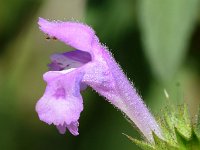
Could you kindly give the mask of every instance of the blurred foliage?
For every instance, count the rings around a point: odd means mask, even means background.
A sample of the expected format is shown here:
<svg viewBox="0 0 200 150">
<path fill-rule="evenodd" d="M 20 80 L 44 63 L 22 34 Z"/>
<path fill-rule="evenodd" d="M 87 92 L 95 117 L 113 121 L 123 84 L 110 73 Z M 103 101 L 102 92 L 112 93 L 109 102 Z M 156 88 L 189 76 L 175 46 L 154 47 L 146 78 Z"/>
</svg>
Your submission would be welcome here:
<svg viewBox="0 0 200 150">
<path fill-rule="evenodd" d="M 155 75 L 158 79 L 167 80 L 171 79 L 177 71 L 180 65 L 185 57 L 188 46 L 190 41 L 191 35 L 193 31 L 197 21 L 197 16 L 200 4 L 199 5 L 199 0 L 190 0 L 192 1 L 184 0 L 168 0 L 164 1 L 156 0 L 151 1 L 147 0 L 141 0 L 139 6 L 140 4 L 139 18 L 141 21 L 141 26 L 146 55 L 150 62 Z"/>
<path fill-rule="evenodd" d="M 1 0 L 0 3 L 0 16 L 1 20 L 0 25 L 0 40 L 1 50 L 0 52 L 2 53 L 6 45 L 12 40 L 19 34 L 20 30 L 25 27 L 25 24 L 32 22 L 32 17 L 36 12 L 41 4 L 43 2 L 40 0 Z"/>
<path fill-rule="evenodd" d="M 81 0 L 61 0 L 57 1 L 51 0 L 47 1 L 31 0 L 0 0 L 0 110 L 0 116 L 1 120 L 0 129 L 0 149 L 13 150 L 34 149 L 67 149 L 72 150 L 85 149 L 108 150 L 113 149 L 117 150 L 124 149 L 138 149 L 124 137 L 121 133 L 126 133 L 135 138 L 138 136 L 135 129 L 124 119 L 123 115 L 101 97 L 100 97 L 90 89 L 84 92 L 84 103 L 85 109 L 81 115 L 80 124 L 80 136 L 74 137 L 68 133 L 65 135 L 60 135 L 57 131 L 54 126 L 47 125 L 39 120 L 34 109 L 36 103 L 43 93 L 46 85 L 42 79 L 42 75 L 47 69 L 46 65 L 49 61 L 49 56 L 54 52 L 65 51 L 70 48 L 58 42 L 46 42 L 44 36 L 39 30 L 37 24 L 37 18 L 40 16 L 50 19 L 75 20 L 83 20 L 94 28 L 102 43 L 108 46 L 123 69 L 150 107 L 152 111 L 159 115 L 159 109 L 163 104 L 165 100 L 163 92 L 164 87 L 169 93 L 171 98 L 178 103 L 178 101 L 184 100 L 188 102 L 192 114 L 195 114 L 200 100 L 200 58 L 200 46 L 199 42 L 200 38 L 200 18 L 197 23 L 197 12 L 199 0 L 186 1 L 176 0 L 177 1 L 167 0 L 161 4 L 157 1 L 151 3 L 144 0 L 89 0 L 85 1 Z M 171 75 L 170 81 L 166 82 L 161 82 L 160 78 L 162 79 Z M 173 77 L 172 73 L 175 71 L 177 72 Z M 163 55 L 166 57 L 159 57 Z"/>
</svg>

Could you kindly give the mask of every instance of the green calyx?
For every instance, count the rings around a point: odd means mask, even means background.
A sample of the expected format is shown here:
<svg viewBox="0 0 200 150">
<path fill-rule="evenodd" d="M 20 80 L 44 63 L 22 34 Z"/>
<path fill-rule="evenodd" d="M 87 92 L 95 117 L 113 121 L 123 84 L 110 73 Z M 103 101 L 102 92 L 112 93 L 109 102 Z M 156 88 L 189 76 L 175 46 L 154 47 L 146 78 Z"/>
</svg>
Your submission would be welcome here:
<svg viewBox="0 0 200 150">
<path fill-rule="evenodd" d="M 158 118 L 158 123 L 159 123 L 163 133 L 163 139 L 159 138 L 155 133 L 153 133 L 154 143 L 149 143 L 145 141 L 141 141 L 133 138 L 127 135 L 126 136 L 134 143 L 142 149 L 145 150 L 200 150 L 200 109 L 198 116 L 197 123 L 193 125 L 190 119 L 187 106 L 186 105 L 182 105 L 180 106 L 175 107 L 177 108 L 171 107 L 170 110 L 168 106 L 165 110 L 164 110 L 162 114 L 164 114 L 159 120 Z"/>
</svg>

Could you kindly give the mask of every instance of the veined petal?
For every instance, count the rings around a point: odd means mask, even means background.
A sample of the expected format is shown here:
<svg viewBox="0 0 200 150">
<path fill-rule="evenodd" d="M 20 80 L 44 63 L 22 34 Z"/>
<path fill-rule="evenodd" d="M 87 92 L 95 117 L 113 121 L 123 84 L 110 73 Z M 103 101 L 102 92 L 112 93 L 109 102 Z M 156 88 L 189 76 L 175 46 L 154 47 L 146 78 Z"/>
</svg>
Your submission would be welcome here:
<svg viewBox="0 0 200 150">
<path fill-rule="evenodd" d="M 91 61 L 92 59 L 90 53 L 78 50 L 76 50 L 72 51 L 63 53 L 57 53 L 52 55 L 51 58 L 51 63 L 48 65 L 50 70 L 55 71 L 67 70 L 71 68 L 77 68 Z"/>
<path fill-rule="evenodd" d="M 78 127 L 79 123 L 77 122 L 73 122 L 68 125 L 67 124 L 61 125 L 56 126 L 60 133 L 63 134 L 66 132 L 66 128 L 68 128 L 68 129 L 71 133 L 71 134 L 75 135 L 75 136 L 79 134 L 78 131 Z"/>
<path fill-rule="evenodd" d="M 47 83 L 46 91 L 42 97 L 38 102 L 36 106 L 36 110 L 39 116 L 40 120 L 41 120 L 49 124 L 53 124 L 61 128 L 62 127 L 59 132 L 63 132 L 65 131 L 63 128 L 68 128 L 74 135 L 78 135 L 78 130 L 79 129 L 75 130 L 75 123 L 77 128 L 78 127 L 78 123 L 77 123 L 80 116 L 80 114 L 83 109 L 83 105 L 82 98 L 80 94 L 80 82 L 82 78 L 82 73 L 74 75 L 73 71 L 67 74 L 62 73 L 58 74 L 57 72 L 50 71 L 45 74 L 46 79 Z"/>
</svg>

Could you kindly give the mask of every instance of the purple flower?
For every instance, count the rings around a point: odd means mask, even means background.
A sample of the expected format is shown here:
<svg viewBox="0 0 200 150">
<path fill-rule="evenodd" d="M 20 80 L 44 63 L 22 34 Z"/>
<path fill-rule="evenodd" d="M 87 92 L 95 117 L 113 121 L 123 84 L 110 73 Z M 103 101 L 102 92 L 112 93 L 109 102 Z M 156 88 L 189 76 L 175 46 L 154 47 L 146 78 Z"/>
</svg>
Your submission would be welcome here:
<svg viewBox="0 0 200 150">
<path fill-rule="evenodd" d="M 50 71 L 46 72 L 43 77 L 47 84 L 46 90 L 44 94 L 38 102 L 36 106 L 36 110 L 41 120 L 47 123 L 56 125 L 60 133 L 65 133 L 66 128 L 74 135 L 78 135 L 78 121 L 83 108 L 83 103 L 80 91 L 85 89 L 88 85 L 91 87 L 97 92 L 104 97 L 111 103 L 125 114 L 140 130 L 147 139 L 151 142 L 153 142 L 152 131 L 156 133 L 160 137 L 162 137 L 160 128 L 153 117 L 148 110 L 133 86 L 124 74 L 122 70 L 115 61 L 110 53 L 105 46 L 101 45 L 93 30 L 89 26 L 75 22 L 66 22 L 56 21 L 50 22 L 44 19 L 40 18 L 38 23 L 41 30 L 51 38 L 57 39 L 74 48 L 74 51 L 67 52 L 58 54 L 54 54 L 51 58 L 51 63 L 49 66 Z"/>
</svg>

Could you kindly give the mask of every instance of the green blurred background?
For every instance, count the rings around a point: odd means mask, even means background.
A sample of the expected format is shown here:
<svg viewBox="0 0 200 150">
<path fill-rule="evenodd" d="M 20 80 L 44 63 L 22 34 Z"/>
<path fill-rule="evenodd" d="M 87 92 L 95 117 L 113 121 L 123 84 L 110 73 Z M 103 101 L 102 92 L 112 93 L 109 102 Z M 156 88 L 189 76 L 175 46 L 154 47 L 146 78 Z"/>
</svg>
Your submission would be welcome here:
<svg viewBox="0 0 200 150">
<path fill-rule="evenodd" d="M 83 95 L 85 108 L 81 115 L 79 131 L 80 135 L 75 137 L 68 133 L 64 135 L 60 135 L 54 126 L 50 126 L 40 121 L 35 111 L 35 105 L 37 101 L 42 95 L 45 88 L 45 84 L 42 78 L 42 74 L 49 68 L 45 65 L 49 63 L 49 56 L 55 52 L 61 52 L 70 50 L 71 49 L 62 43 L 55 41 L 49 41 L 45 40 L 45 36 L 39 31 L 37 23 L 38 17 L 42 17 L 53 20 L 72 20 L 84 22 L 90 25 L 94 28 L 102 43 L 108 46 L 127 75 L 134 84 L 152 112 L 158 117 L 160 111 L 168 102 L 165 97 L 163 90 L 166 89 L 169 94 L 171 102 L 178 104 L 185 101 L 189 106 L 192 119 L 195 120 L 195 116 L 200 102 L 200 0 L 123 0 L 33 0 L 0 0 L 0 150 L 38 150 L 42 149 L 55 150 L 65 149 L 72 150 L 123 150 L 121 149 L 129 150 L 138 149 L 121 133 L 126 133 L 136 138 L 140 138 L 135 128 L 127 122 L 123 115 L 101 97 L 89 88 Z"/>
</svg>

